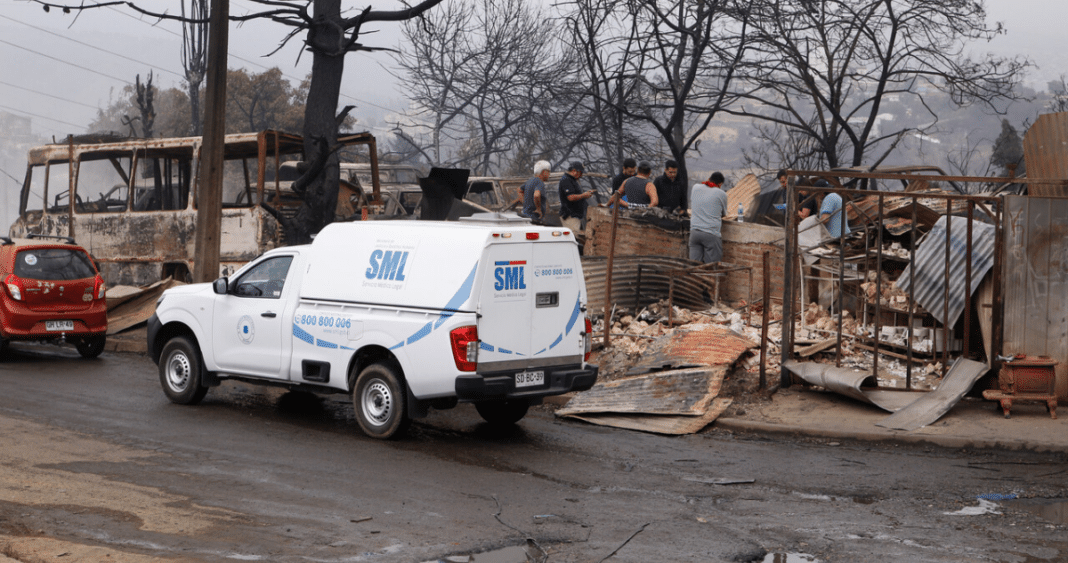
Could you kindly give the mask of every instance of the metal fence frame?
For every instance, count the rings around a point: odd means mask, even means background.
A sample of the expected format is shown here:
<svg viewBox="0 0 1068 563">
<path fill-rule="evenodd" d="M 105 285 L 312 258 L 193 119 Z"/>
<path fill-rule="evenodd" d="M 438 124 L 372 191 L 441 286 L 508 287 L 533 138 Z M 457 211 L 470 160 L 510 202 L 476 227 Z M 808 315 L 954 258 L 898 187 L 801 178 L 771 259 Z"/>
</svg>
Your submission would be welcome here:
<svg viewBox="0 0 1068 563">
<path fill-rule="evenodd" d="M 997 368 L 1003 344 L 1004 300 L 1001 292 L 1004 262 L 1004 202 L 1000 196 L 987 196 L 923 192 L 889 192 L 843 188 L 839 178 L 894 180 L 904 182 L 919 180 L 938 181 L 996 183 L 1009 181 L 1064 184 L 1065 180 L 1020 180 L 1008 178 L 954 177 L 925 175 L 860 172 L 788 171 L 792 175 L 827 179 L 836 186 L 831 188 L 804 187 L 809 193 L 837 193 L 843 197 L 843 212 L 849 205 L 879 226 L 883 223 L 886 197 L 912 198 L 912 225 L 909 263 L 914 265 L 917 247 L 916 215 L 919 199 L 945 199 L 947 216 L 954 215 L 959 207 L 963 205 L 968 227 L 965 237 L 964 328 L 961 354 L 967 354 L 970 348 L 973 284 L 979 281 L 972 279 L 973 223 L 977 206 L 995 226 L 993 281 L 995 288 L 992 309 L 992 329 L 990 359 L 991 367 Z M 797 187 L 792 185 L 787 188 L 786 239 L 784 277 L 783 318 L 792 320 L 783 323 L 781 362 L 793 359 L 795 342 L 793 318 L 795 314 L 795 265 L 799 259 L 797 210 L 798 206 Z M 877 232 L 876 253 L 876 292 L 873 336 L 870 343 L 873 356 L 873 373 L 878 373 L 879 357 L 889 351 L 880 349 L 880 335 L 883 256 L 883 230 L 880 226 Z M 912 390 L 913 347 L 916 283 L 909 283 L 910 300 L 906 359 L 906 390 Z M 945 277 L 943 301 L 946 308 L 942 317 L 947 319 L 949 302 L 952 229 L 953 221 L 947 220 L 945 262 L 943 266 Z M 878 194 L 877 214 L 873 218 L 855 206 L 854 201 Z M 846 282 L 844 235 L 839 237 L 838 278 L 839 288 Z M 944 326 L 942 332 L 943 372 L 950 363 L 949 337 L 953 326 Z M 842 358 L 843 316 L 839 313 L 835 351 L 836 365 L 840 366 Z M 791 382 L 788 370 L 781 370 L 781 386 L 789 386 Z M 842 310 L 844 291 L 838 291 L 838 311 Z M 939 357 L 934 348 L 931 356 Z"/>
</svg>

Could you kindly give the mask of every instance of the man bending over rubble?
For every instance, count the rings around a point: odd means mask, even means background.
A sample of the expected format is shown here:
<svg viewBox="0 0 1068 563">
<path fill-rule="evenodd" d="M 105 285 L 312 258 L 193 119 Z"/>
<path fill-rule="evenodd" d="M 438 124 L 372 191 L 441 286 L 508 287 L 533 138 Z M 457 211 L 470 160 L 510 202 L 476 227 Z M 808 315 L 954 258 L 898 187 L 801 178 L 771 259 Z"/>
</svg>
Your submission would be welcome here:
<svg viewBox="0 0 1068 563">
<path fill-rule="evenodd" d="M 728 202 L 726 193 L 720 187 L 726 179 L 720 172 L 713 172 L 707 182 L 694 184 L 690 198 L 691 222 L 689 245 L 689 256 L 691 260 L 707 263 L 721 262 L 723 254 L 721 234 L 722 218 L 726 215 Z"/>
</svg>

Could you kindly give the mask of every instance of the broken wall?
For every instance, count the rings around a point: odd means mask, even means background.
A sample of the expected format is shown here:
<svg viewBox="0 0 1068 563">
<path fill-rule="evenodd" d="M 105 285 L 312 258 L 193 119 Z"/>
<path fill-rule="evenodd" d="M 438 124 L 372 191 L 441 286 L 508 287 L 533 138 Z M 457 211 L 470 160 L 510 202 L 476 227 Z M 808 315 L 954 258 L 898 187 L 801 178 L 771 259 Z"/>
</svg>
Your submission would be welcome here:
<svg viewBox="0 0 1068 563">
<path fill-rule="evenodd" d="M 724 251 L 723 262 L 752 268 L 752 300 L 760 299 L 763 285 L 763 252 L 770 251 L 771 293 L 774 299 L 783 296 L 784 230 L 780 227 L 725 220 L 721 229 Z M 645 222 L 632 219 L 621 213 L 617 226 L 615 256 L 652 255 L 684 259 L 688 258 L 689 228 L 672 231 Z M 587 215 L 586 244 L 583 251 L 586 257 L 608 256 L 612 216 L 609 208 L 589 208 Z M 720 298 L 730 301 L 750 300 L 750 288 L 749 271 L 728 272 L 720 285 Z"/>
<path fill-rule="evenodd" d="M 621 210 L 616 231 L 615 255 L 657 255 L 675 258 L 688 258 L 688 223 L 679 223 L 686 227 L 675 230 L 667 230 L 649 223 L 629 218 L 627 212 Z M 586 242 L 583 255 L 590 256 L 608 256 L 611 238 L 612 209 L 591 206 L 587 211 Z"/>
<path fill-rule="evenodd" d="M 763 285 L 763 252 L 770 252 L 770 294 L 773 300 L 780 299 L 784 294 L 783 270 L 784 260 L 784 230 L 780 227 L 769 226 L 752 223 L 739 223 L 732 221 L 724 221 L 722 232 L 724 252 L 724 261 L 732 265 L 752 267 L 752 297 L 754 301 L 761 298 Z M 727 280 L 721 283 L 721 297 L 730 300 L 749 299 L 749 271 L 734 271 L 726 274 Z"/>
</svg>

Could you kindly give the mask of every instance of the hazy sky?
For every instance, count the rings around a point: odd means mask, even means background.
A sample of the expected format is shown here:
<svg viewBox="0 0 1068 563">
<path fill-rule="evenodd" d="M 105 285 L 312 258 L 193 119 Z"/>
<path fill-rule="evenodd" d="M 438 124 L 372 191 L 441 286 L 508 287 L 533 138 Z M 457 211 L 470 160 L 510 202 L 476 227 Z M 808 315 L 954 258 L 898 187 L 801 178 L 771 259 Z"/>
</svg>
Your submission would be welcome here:
<svg viewBox="0 0 1068 563">
<path fill-rule="evenodd" d="M 89 10 L 79 14 L 45 13 L 39 5 L 22 0 L 0 0 L 0 111 L 33 117 L 35 133 L 58 137 L 83 131 L 101 108 L 138 74 L 154 70 L 158 87 L 180 86 L 181 75 L 180 49 L 181 25 L 137 15 L 122 7 Z M 1068 72 L 1068 57 L 1061 27 L 1068 18 L 1068 2 L 1057 0 L 987 0 L 990 21 L 1004 21 L 1009 33 L 991 43 L 973 46 L 976 53 L 993 52 L 1002 55 L 1025 54 L 1041 66 L 1031 72 L 1029 83 L 1043 89 L 1046 82 Z M 391 75 L 383 68 L 393 65 L 389 53 L 355 53 L 347 56 L 342 104 L 355 104 L 362 123 L 403 109 L 406 103 Z M 295 83 L 306 75 L 312 59 L 306 52 L 297 65 L 299 38 L 282 51 L 265 59 L 288 28 L 271 22 L 252 22 L 241 25 L 231 24 L 229 43 L 229 65 L 257 72 L 276 65 Z M 381 33 L 365 35 L 365 43 L 393 47 L 399 42 L 398 23 L 380 24 Z M 146 8 L 175 10 L 177 3 L 173 0 L 138 0 Z M 231 13 L 247 12 L 254 6 L 246 0 L 231 0 Z M 375 8 L 395 9 L 399 2 L 370 2 Z M 362 8 L 366 3 L 346 1 L 345 5 Z"/>
<path fill-rule="evenodd" d="M 144 76 L 154 68 L 157 86 L 167 88 L 180 83 L 180 26 L 172 21 L 158 22 L 118 6 L 68 15 L 55 10 L 45 14 L 40 5 L 23 0 L 0 0 L 0 110 L 32 117 L 35 131 L 44 135 L 61 137 L 70 132 L 79 132 L 93 120 L 97 107 L 102 107 L 137 74 Z M 1051 0 L 987 0 L 990 21 L 1003 21 L 1009 33 L 990 44 L 975 45 L 976 52 L 992 51 L 1001 54 L 1025 54 L 1041 66 L 1031 74 L 1031 84 L 1045 87 L 1046 81 L 1068 72 L 1063 26 L 1068 17 L 1068 2 Z M 266 67 L 277 66 L 295 83 L 309 72 L 312 58 L 306 52 L 297 64 L 298 40 L 269 58 L 264 58 L 277 44 L 285 28 L 268 21 L 230 26 L 230 67 L 246 67 L 252 72 L 262 72 Z M 404 108 L 405 100 L 396 90 L 393 79 L 383 66 L 393 65 L 388 52 L 352 54 L 347 58 L 342 103 L 358 105 L 357 114 L 382 116 Z M 379 33 L 366 35 L 365 43 L 395 47 L 399 36 L 397 24 L 381 24 Z M 177 3 L 173 0 L 138 0 L 143 5 L 174 12 Z M 235 14 L 252 10 L 253 5 L 245 0 L 231 0 L 231 12 Z M 392 9 L 398 2 L 372 2 L 377 7 Z M 345 2 L 349 6 L 362 7 L 365 2 Z"/>
<path fill-rule="evenodd" d="M 154 84 L 161 87 L 181 87 L 181 24 L 149 18 L 122 7 L 110 7 L 69 14 L 55 10 L 45 13 L 39 5 L 22 0 L 0 0 L 0 110 L 33 117 L 35 132 L 57 137 L 82 131 L 96 115 L 96 108 L 103 107 L 140 73 L 143 82 L 149 70 L 154 70 Z M 267 57 L 290 28 L 270 21 L 255 21 L 242 24 L 230 23 L 228 67 L 258 72 L 277 66 L 296 85 L 311 69 L 311 55 L 300 51 L 300 36 L 281 51 Z M 371 111 L 381 116 L 406 104 L 394 87 L 394 78 L 382 67 L 393 64 L 389 53 L 353 53 L 347 56 L 342 105 L 358 105 L 357 114 Z M 391 23 L 382 25 L 391 33 L 365 34 L 365 43 L 393 47 L 398 43 L 399 26 Z M 177 11 L 176 0 L 137 0 L 146 9 Z M 231 15 L 252 11 L 254 4 L 242 0 L 230 0 Z M 387 9 L 401 5 L 396 2 L 376 2 Z M 361 7 L 366 4 L 348 2 Z"/>
</svg>

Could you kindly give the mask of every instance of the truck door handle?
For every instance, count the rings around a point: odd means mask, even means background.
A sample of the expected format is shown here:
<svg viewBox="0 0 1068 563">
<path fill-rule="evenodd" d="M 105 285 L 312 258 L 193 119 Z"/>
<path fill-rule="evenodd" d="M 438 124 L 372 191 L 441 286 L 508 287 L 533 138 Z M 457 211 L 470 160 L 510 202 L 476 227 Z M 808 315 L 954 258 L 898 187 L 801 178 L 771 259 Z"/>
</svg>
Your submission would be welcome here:
<svg viewBox="0 0 1068 563">
<path fill-rule="evenodd" d="M 276 313 L 270 311 L 266 311 L 268 312 L 261 313 L 261 316 L 267 318 L 274 318 L 277 316 Z"/>
</svg>

